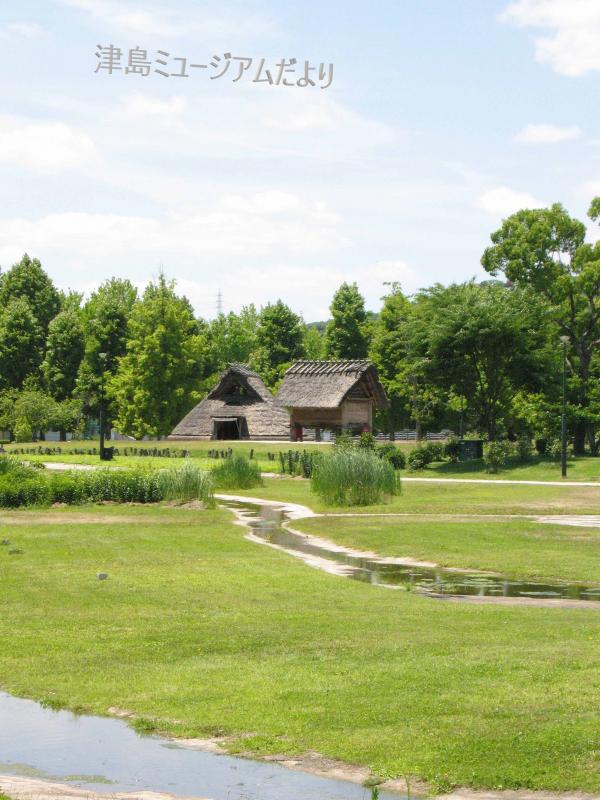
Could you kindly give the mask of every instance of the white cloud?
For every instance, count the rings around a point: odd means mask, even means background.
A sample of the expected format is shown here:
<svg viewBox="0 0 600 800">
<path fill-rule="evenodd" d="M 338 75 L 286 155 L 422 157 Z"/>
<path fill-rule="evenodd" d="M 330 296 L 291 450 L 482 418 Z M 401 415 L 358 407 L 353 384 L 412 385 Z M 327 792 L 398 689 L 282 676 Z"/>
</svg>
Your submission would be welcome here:
<svg viewBox="0 0 600 800">
<path fill-rule="evenodd" d="M 340 231 L 341 217 L 321 204 L 281 192 L 263 192 L 250 195 L 226 195 L 216 198 L 210 206 L 183 214 L 170 212 L 161 217 L 155 217 L 100 213 L 71 212 L 50 214 L 40 219 L 0 219 L 0 261 L 10 261 L 25 250 L 39 253 L 67 251 L 72 262 L 102 265 L 107 258 L 121 257 L 171 261 L 180 257 L 192 260 L 212 255 L 226 255 L 247 258 L 282 254 L 301 254 L 334 251 L 349 243 Z"/>
<path fill-rule="evenodd" d="M 487 213 L 496 217 L 504 217 L 523 209 L 541 208 L 546 205 L 543 201 L 538 200 L 529 193 L 516 190 L 504 186 L 491 189 L 485 192 L 477 199 L 476 206 Z"/>
<path fill-rule="evenodd" d="M 367 308 L 378 309 L 381 304 L 380 299 L 388 290 L 384 282 L 399 281 L 407 294 L 419 288 L 417 273 L 404 262 L 391 260 L 345 268 L 325 264 L 292 264 L 280 262 L 270 265 L 250 264 L 225 272 L 217 278 L 211 276 L 204 280 L 184 279 L 178 281 L 178 289 L 185 294 L 202 316 L 211 317 L 215 315 L 215 301 L 217 289 L 221 290 L 226 311 L 239 309 L 251 301 L 259 306 L 280 298 L 290 305 L 308 321 L 326 320 L 330 315 L 328 306 L 334 293 L 344 281 L 357 283 L 365 299 Z M 300 298 L 294 287 L 303 287 Z"/>
<path fill-rule="evenodd" d="M 61 4 L 88 13 L 95 25 L 123 35 L 171 38 L 179 37 L 199 39 L 203 41 L 230 36 L 247 38 L 252 36 L 269 35 L 274 31 L 273 22 L 255 14 L 244 13 L 243 22 L 240 18 L 241 11 L 234 9 L 226 11 L 221 8 L 218 14 L 201 9 L 189 9 L 184 13 L 169 9 L 158 3 L 129 3 L 122 0 L 56 0 Z"/>
<path fill-rule="evenodd" d="M 122 106 L 121 110 L 124 115 L 130 118 L 145 118 L 165 115 L 180 114 L 184 112 L 187 106 L 187 101 L 185 97 L 181 96 L 174 96 L 166 100 L 141 93 L 134 93 L 123 98 Z"/>
<path fill-rule="evenodd" d="M 20 166 L 34 171 L 53 172 L 90 166 L 97 158 L 95 146 L 91 138 L 84 133 L 62 122 L 55 121 L 39 122 L 0 114 L 0 163 L 7 163 Z"/>
<path fill-rule="evenodd" d="M 501 13 L 501 18 L 520 27 L 539 29 L 547 33 L 534 37 L 535 53 L 536 60 L 541 63 L 550 64 L 556 72 L 569 76 L 580 76 L 592 71 L 600 70 L 600 3 L 596 0 L 515 0 Z"/>
<path fill-rule="evenodd" d="M 14 22 L 0 26 L 0 38 L 4 39 L 13 37 L 34 38 L 38 38 L 45 34 L 44 28 L 40 25 L 36 23 Z"/>
<path fill-rule="evenodd" d="M 549 124 L 531 124 L 526 126 L 514 136 L 514 142 L 525 144 L 551 144 L 574 140 L 580 138 L 582 132 L 580 128 L 576 126 L 563 127 Z"/>
</svg>

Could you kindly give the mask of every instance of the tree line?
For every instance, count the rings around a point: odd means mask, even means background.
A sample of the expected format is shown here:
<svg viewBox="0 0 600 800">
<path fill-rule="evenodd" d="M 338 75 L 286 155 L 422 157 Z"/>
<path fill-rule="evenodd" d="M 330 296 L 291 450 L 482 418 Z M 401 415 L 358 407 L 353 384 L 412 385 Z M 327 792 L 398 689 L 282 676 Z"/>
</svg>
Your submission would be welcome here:
<svg viewBox="0 0 600 800">
<path fill-rule="evenodd" d="M 78 433 L 98 417 L 101 385 L 106 387 L 107 422 L 135 438 L 165 436 L 211 387 L 228 362 L 249 363 L 274 391 L 290 363 L 297 359 L 370 358 L 376 365 L 390 400 L 390 411 L 380 413 L 376 422 L 383 431 L 415 426 L 418 432 L 447 427 L 461 434 L 478 433 L 491 440 L 522 435 L 549 440 L 559 434 L 562 393 L 563 348 L 566 355 L 568 424 L 575 452 L 598 454 L 600 417 L 600 243 L 586 244 L 586 227 L 558 204 L 546 209 L 523 210 L 505 219 L 481 258 L 489 280 L 432 286 L 408 297 L 397 282 L 388 285 L 378 313 L 369 312 L 356 284 L 343 283 L 332 299 L 327 324 L 307 324 L 280 299 L 259 309 L 252 304 L 209 321 L 197 318 L 188 299 L 177 294 L 175 283 L 161 274 L 140 294 L 128 279 L 110 278 L 85 299 L 79 293 L 58 291 L 38 260 L 26 256 L 0 276 L 0 427 L 25 442 L 47 428 Z M 600 221 L 600 198 L 594 199 L 588 213 L 592 222 Z"/>
</svg>

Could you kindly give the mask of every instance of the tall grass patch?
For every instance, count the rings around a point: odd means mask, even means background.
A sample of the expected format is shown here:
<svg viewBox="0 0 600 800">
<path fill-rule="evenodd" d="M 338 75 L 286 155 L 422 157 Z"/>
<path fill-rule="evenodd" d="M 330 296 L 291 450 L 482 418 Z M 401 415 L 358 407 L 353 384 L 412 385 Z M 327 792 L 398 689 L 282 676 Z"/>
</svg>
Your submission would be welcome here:
<svg viewBox="0 0 600 800">
<path fill-rule="evenodd" d="M 208 507 L 214 505 L 213 486 L 212 476 L 207 471 L 188 461 L 179 467 L 159 470 L 158 477 L 163 499 L 185 502 L 197 500 L 202 502 Z"/>
<path fill-rule="evenodd" d="M 212 471 L 215 486 L 219 488 L 226 489 L 244 489 L 251 488 L 262 485 L 263 483 L 259 464 L 244 457 L 238 454 L 236 454 L 226 460 Z"/>
<path fill-rule="evenodd" d="M 336 448 L 333 452 L 322 455 L 315 463 L 311 480 L 311 489 L 329 505 L 338 506 L 363 506 L 376 504 L 400 492 L 400 480 L 391 463 L 369 450 L 360 449 Z"/>
</svg>

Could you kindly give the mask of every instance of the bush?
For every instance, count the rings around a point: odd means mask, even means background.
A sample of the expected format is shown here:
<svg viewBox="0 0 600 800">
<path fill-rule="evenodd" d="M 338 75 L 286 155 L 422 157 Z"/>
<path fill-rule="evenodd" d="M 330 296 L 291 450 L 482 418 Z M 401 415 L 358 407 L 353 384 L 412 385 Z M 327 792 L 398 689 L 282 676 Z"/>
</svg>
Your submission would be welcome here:
<svg viewBox="0 0 600 800">
<path fill-rule="evenodd" d="M 426 445 L 414 448 L 409 454 L 408 459 L 408 465 L 410 469 L 414 471 L 423 469 L 429 464 L 435 461 L 440 461 L 444 460 L 445 454 L 445 446 L 440 442 L 431 442 Z"/>
<path fill-rule="evenodd" d="M 518 457 L 521 462 L 526 462 L 530 460 L 533 454 L 534 449 L 530 437 L 526 435 L 521 435 L 516 442 L 516 450 Z"/>
<path fill-rule="evenodd" d="M 338 449 L 349 449 L 353 447 L 352 437 L 349 432 L 345 431 L 336 436 L 334 444 L 334 447 Z"/>
<path fill-rule="evenodd" d="M 380 446 L 376 450 L 377 455 L 381 458 L 390 462 L 396 470 L 404 469 L 406 465 L 406 457 L 402 450 L 392 443 L 390 442 Z"/>
<path fill-rule="evenodd" d="M 315 462 L 311 483 L 312 490 L 323 498 L 326 503 L 336 506 L 369 505 L 381 502 L 384 496 L 399 493 L 400 483 L 395 471 L 390 462 L 369 451 L 357 449 L 336 449 L 324 455 Z"/>
<path fill-rule="evenodd" d="M 562 457 L 562 439 L 558 437 L 548 441 L 546 451 L 546 455 L 553 461 L 560 462 Z M 572 458 L 572 450 L 567 446 L 567 458 Z"/>
<path fill-rule="evenodd" d="M 166 469 L 161 469 L 158 474 L 159 484 L 163 499 L 185 501 L 200 500 L 207 506 L 212 506 L 214 502 L 213 489 L 213 482 L 211 474 L 191 462 L 185 462 L 181 467 Z"/>
<path fill-rule="evenodd" d="M 51 499 L 51 494 L 48 482 L 40 475 L 33 475 L 24 477 L 20 476 L 16 481 L 14 473 L 0 476 L 0 507 L 13 508 L 35 505 L 48 505 Z"/>
<path fill-rule="evenodd" d="M 409 452 L 407 461 L 409 469 L 413 471 L 424 469 L 430 462 L 428 455 L 424 448 L 418 447 Z"/>
<path fill-rule="evenodd" d="M 458 463 L 460 459 L 460 440 L 454 436 L 449 438 L 444 447 L 444 454 L 447 459 L 452 463 Z"/>
<path fill-rule="evenodd" d="M 33 432 L 31 426 L 27 421 L 23 419 L 18 419 L 15 425 L 14 434 L 16 442 L 20 443 L 27 442 L 31 442 L 33 439 Z"/>
<path fill-rule="evenodd" d="M 259 465 L 255 462 L 250 461 L 242 455 L 235 455 L 226 460 L 214 470 L 212 474 L 215 486 L 225 489 L 240 489 L 251 488 L 263 484 Z"/>
<path fill-rule="evenodd" d="M 371 451 L 375 450 L 376 440 L 374 434 L 370 432 L 366 431 L 360 435 L 357 445 L 360 449 L 371 450 Z"/>
<path fill-rule="evenodd" d="M 505 466 L 509 458 L 513 455 L 514 451 L 512 444 L 507 441 L 493 441 L 488 443 L 484 447 L 484 462 L 487 472 L 493 474 L 497 473 L 499 469 Z"/>
</svg>

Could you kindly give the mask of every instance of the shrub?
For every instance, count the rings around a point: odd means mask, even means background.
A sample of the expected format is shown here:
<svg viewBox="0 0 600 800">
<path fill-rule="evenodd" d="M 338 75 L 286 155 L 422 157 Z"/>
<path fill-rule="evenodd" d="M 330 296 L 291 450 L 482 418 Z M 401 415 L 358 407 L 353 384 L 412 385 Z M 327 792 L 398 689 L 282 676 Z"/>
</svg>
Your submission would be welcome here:
<svg viewBox="0 0 600 800">
<path fill-rule="evenodd" d="M 561 461 L 562 453 L 562 439 L 558 437 L 548 441 L 546 450 L 546 454 L 552 461 L 559 462 Z M 567 458 L 572 458 L 572 450 L 567 446 Z"/>
<path fill-rule="evenodd" d="M 377 455 L 381 458 L 390 462 L 396 470 L 404 469 L 406 465 L 406 458 L 404 453 L 393 443 L 389 442 L 380 446 L 376 450 Z"/>
<path fill-rule="evenodd" d="M 251 488 L 257 486 L 262 485 L 262 479 L 259 465 L 255 462 L 251 462 L 243 456 L 237 454 L 227 459 L 223 463 L 213 470 L 212 474 L 215 486 L 226 489 L 236 489 Z"/>
<path fill-rule="evenodd" d="M 451 463 L 458 463 L 460 459 L 460 440 L 454 436 L 449 438 L 444 447 L 444 454 L 446 458 L 448 458 Z"/>
<path fill-rule="evenodd" d="M 408 468 L 413 471 L 424 469 L 431 461 L 428 451 L 423 447 L 418 447 L 409 452 L 408 459 Z"/>
<path fill-rule="evenodd" d="M 335 449 L 330 453 L 324 454 L 315 463 L 311 483 L 312 490 L 322 497 L 326 503 L 337 506 L 368 505 L 380 502 L 384 496 L 398 493 L 401 484 L 390 462 L 369 451 L 357 449 Z"/>
<path fill-rule="evenodd" d="M 163 499 L 184 501 L 201 500 L 207 507 L 214 504 L 212 476 L 207 471 L 188 461 L 178 468 L 161 469 L 158 474 L 159 484 Z"/>
<path fill-rule="evenodd" d="M 493 441 L 486 444 L 484 448 L 484 462 L 487 472 L 493 474 L 497 473 L 499 469 L 505 466 L 508 460 L 513 454 L 514 450 L 512 444 L 507 441 Z"/>
<path fill-rule="evenodd" d="M 370 432 L 366 431 L 360 435 L 357 445 L 359 448 L 372 451 L 375 450 L 376 440 L 374 434 Z"/>
<path fill-rule="evenodd" d="M 46 505 L 50 502 L 51 496 L 49 485 L 47 481 L 40 475 L 33 475 L 24 477 L 20 477 L 17 481 L 14 474 L 5 474 L 0 477 L 0 507 L 15 508 L 22 506 L 39 505 Z"/>
<path fill-rule="evenodd" d="M 29 442 L 33 440 L 33 432 L 31 426 L 27 421 L 23 419 L 18 419 L 15 425 L 14 433 L 15 439 L 18 443 Z"/>
<path fill-rule="evenodd" d="M 521 462 L 526 462 L 530 460 L 533 454 L 533 445 L 530 437 L 526 435 L 521 435 L 516 442 L 516 450 L 518 457 Z"/>
<path fill-rule="evenodd" d="M 334 444 L 334 447 L 338 449 L 348 449 L 353 447 L 353 443 L 352 438 L 349 432 L 345 431 L 336 436 Z"/>
</svg>

